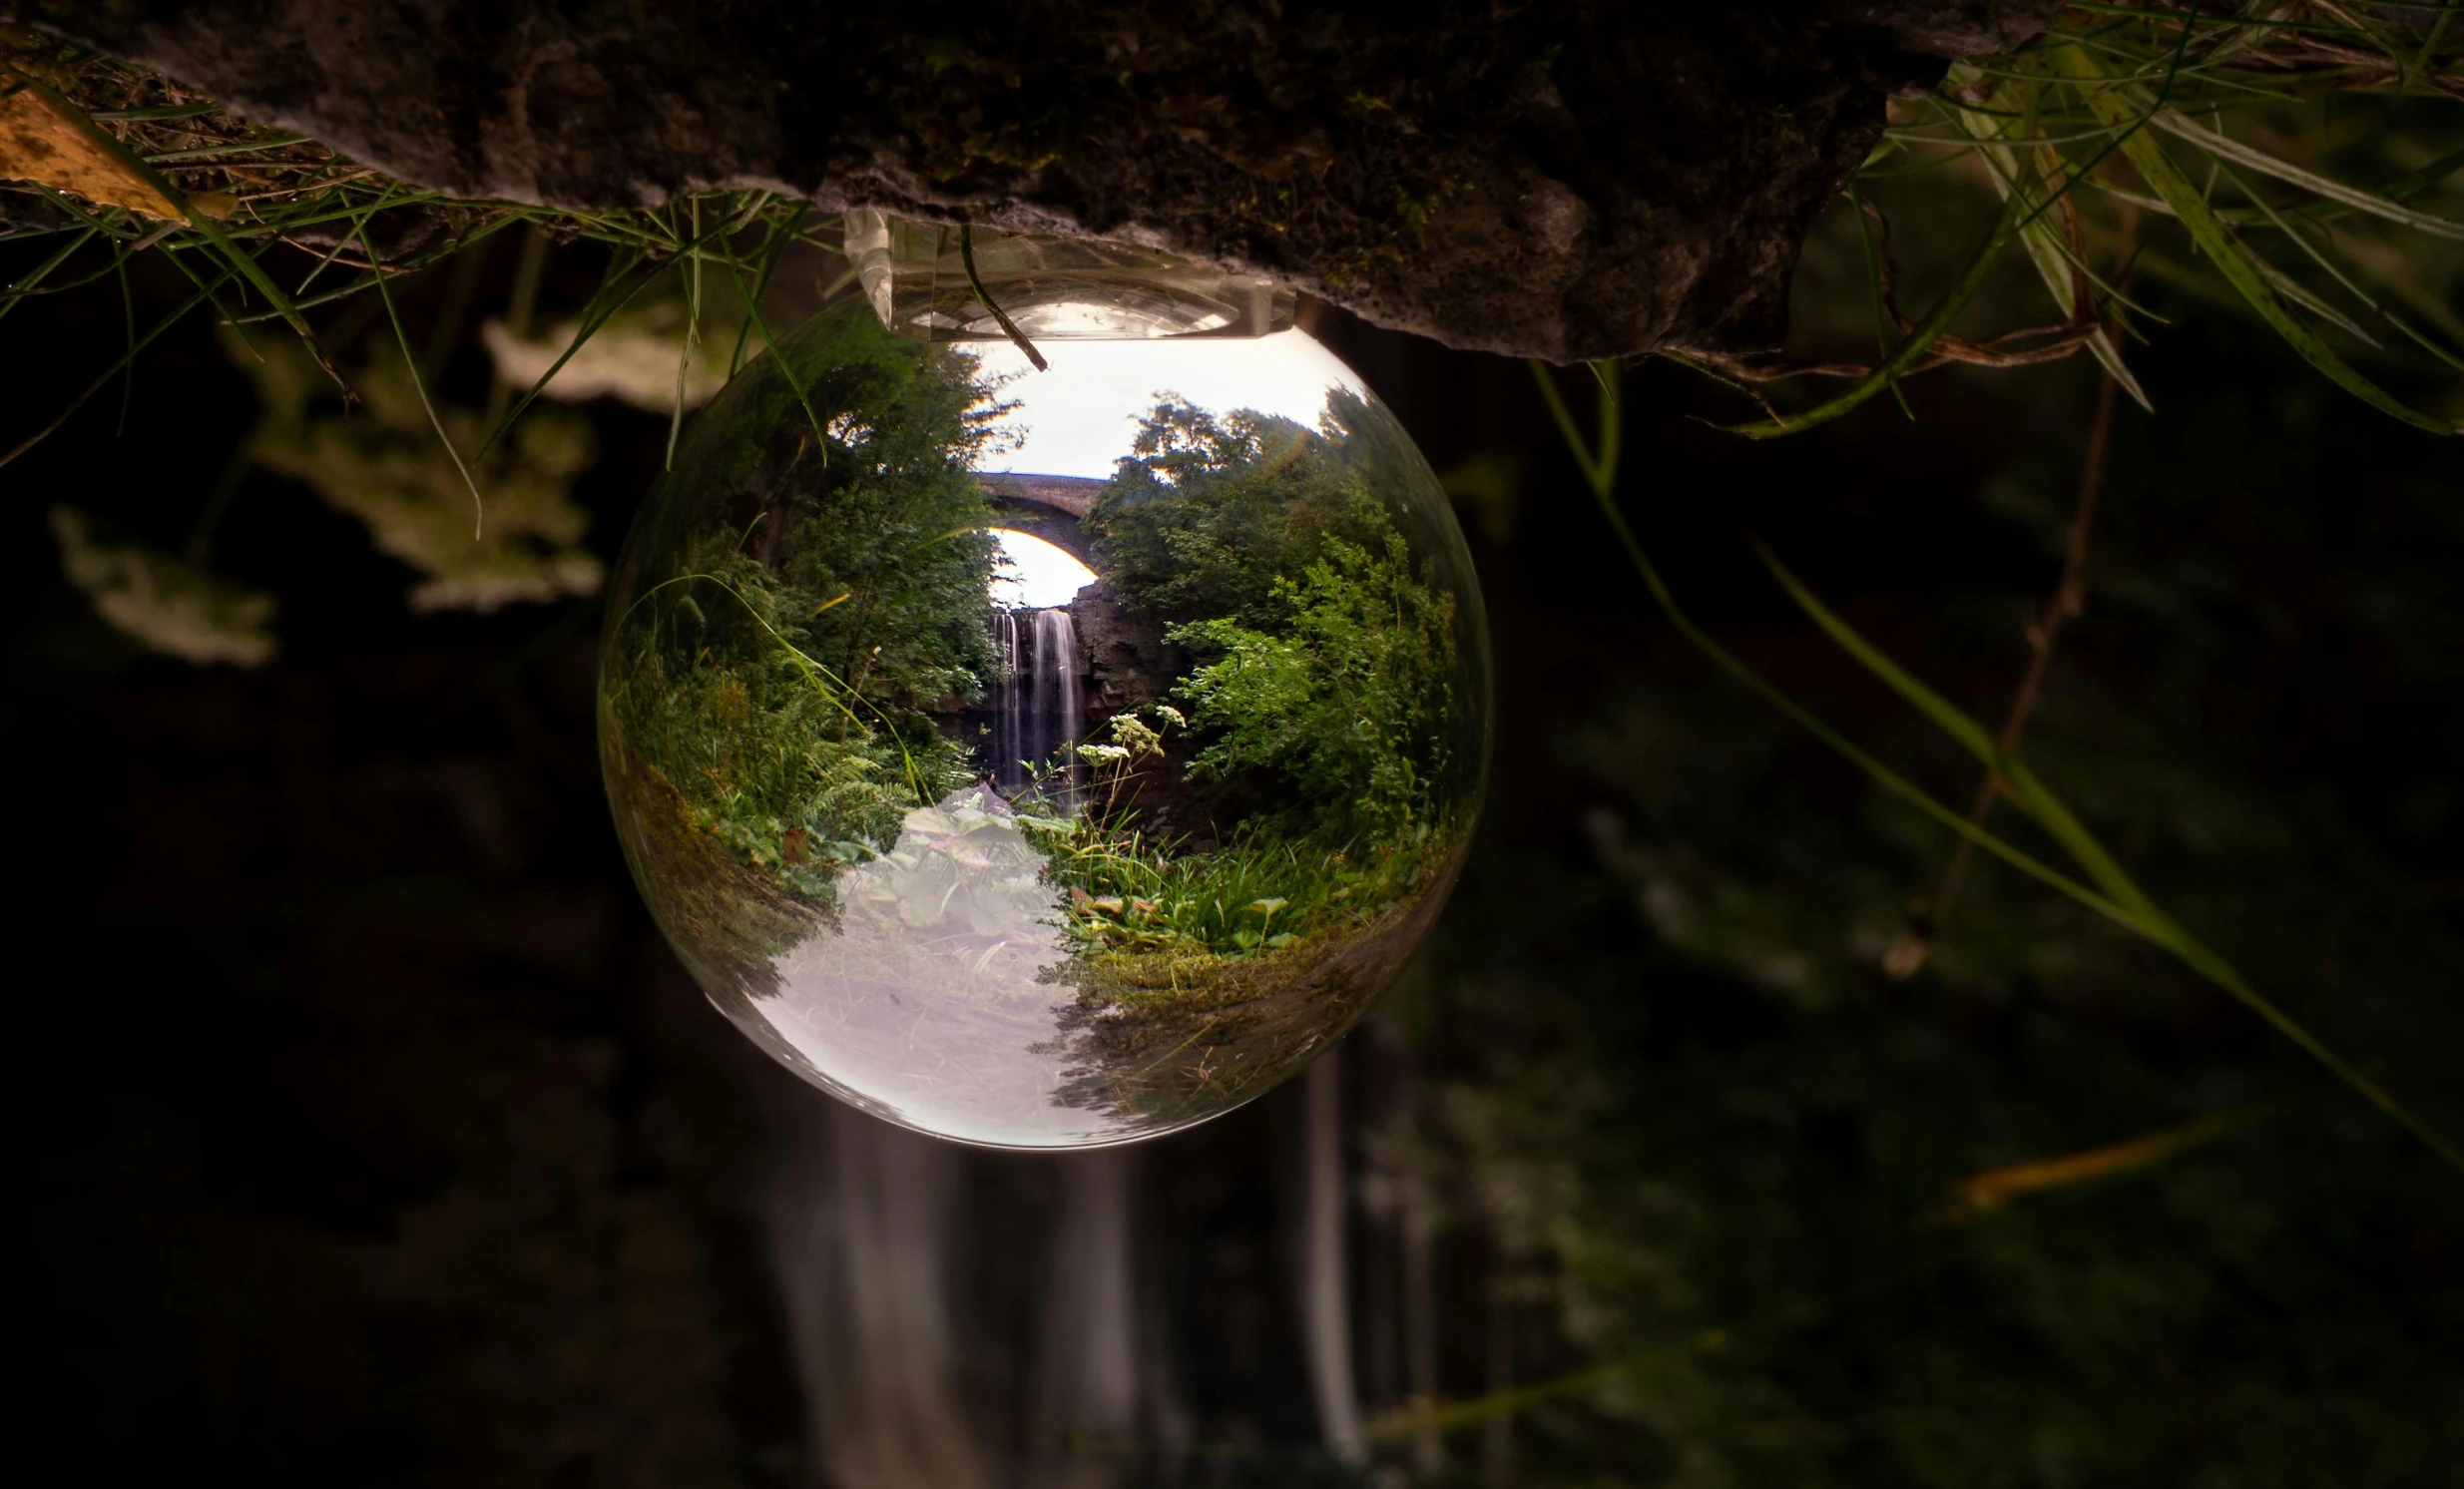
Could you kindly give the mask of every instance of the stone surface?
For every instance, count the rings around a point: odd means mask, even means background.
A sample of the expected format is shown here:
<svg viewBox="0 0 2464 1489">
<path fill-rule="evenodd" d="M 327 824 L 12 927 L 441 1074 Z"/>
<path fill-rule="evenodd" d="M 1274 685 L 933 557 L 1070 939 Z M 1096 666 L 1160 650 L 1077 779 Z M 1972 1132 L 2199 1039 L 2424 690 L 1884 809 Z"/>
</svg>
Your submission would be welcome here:
<svg viewBox="0 0 2464 1489">
<path fill-rule="evenodd" d="M 1000 514 L 1002 526 L 1041 538 L 1092 568 L 1096 561 L 1092 542 L 1080 523 L 1107 482 L 1093 479 L 1046 475 L 986 474 L 977 478 L 995 512 Z"/>
<path fill-rule="evenodd" d="M 1806 226 L 1878 136 L 1886 94 L 1932 82 L 1950 55 L 2014 45 L 2049 19 L 2054 0 L 1806 0 L 1744 7 L 1651 0 L 1434 0 L 1404 13 L 1365 4 L 1288 5 L 1269 0 L 1058 0 L 817 7 L 780 0 L 662 6 L 538 0 L 0 0 L 0 11 L 157 68 L 412 182 L 461 194 L 590 207 L 651 205 L 692 189 L 759 187 L 930 218 L 1133 241 L 1282 279 L 1382 323 L 1467 347 L 1572 360 L 1676 344 L 1748 350 L 1776 342 L 1786 285 Z"/>
</svg>

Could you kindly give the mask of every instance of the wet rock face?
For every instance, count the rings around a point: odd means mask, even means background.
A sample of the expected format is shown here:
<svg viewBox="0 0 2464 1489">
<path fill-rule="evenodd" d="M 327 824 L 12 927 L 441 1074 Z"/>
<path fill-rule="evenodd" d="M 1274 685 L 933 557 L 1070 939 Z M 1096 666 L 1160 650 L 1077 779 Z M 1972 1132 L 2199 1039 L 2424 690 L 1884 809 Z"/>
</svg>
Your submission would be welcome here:
<svg viewBox="0 0 2464 1489">
<path fill-rule="evenodd" d="M 1754 349 L 1779 338 L 1786 281 L 1808 223 L 1877 138 L 1886 94 L 1931 83 L 1950 56 L 2013 47 L 2048 22 L 2058 0 L 1808 0 L 1747 6 L 1662 0 L 1433 0 L 1413 8 L 1243 0 L 977 0 L 818 7 L 792 0 L 657 6 L 526 0 L 0 0 L 0 11 L 157 68 L 412 182 L 461 194 L 590 207 L 653 205 L 686 190 L 756 187 L 1003 228 L 1131 239 L 1285 279 L 1379 322 L 1466 347 L 1571 360 L 1681 345 Z"/>
<path fill-rule="evenodd" d="M 1164 641 L 1165 624 L 1155 618 L 1133 613 L 1116 595 L 1111 586 L 1100 581 L 1082 588 L 1069 607 L 1088 685 L 1087 702 L 1090 729 L 1116 714 L 1136 712 L 1156 703 L 1169 701 L 1169 692 L 1190 664 L 1187 655 Z"/>
</svg>

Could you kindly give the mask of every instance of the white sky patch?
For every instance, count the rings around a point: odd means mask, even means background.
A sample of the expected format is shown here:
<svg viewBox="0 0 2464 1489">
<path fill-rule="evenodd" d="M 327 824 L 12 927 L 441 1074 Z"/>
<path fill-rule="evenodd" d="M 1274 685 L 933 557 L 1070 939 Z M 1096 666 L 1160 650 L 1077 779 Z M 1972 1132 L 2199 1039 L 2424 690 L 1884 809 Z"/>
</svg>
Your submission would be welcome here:
<svg viewBox="0 0 2464 1489">
<path fill-rule="evenodd" d="M 1254 338 L 1070 341 L 1038 341 L 1050 370 L 1036 372 L 1010 342 L 972 342 L 986 374 L 1015 375 L 1000 396 L 1018 404 L 995 428 L 999 434 L 1024 437 L 1022 445 L 986 460 L 986 471 L 1108 478 L 1119 458 L 1130 453 L 1141 418 L 1167 390 L 1220 415 L 1243 408 L 1287 417 L 1314 429 L 1330 386 L 1342 386 L 1366 396 L 1367 388 L 1344 364 L 1304 332 L 1294 329 Z"/>
<path fill-rule="evenodd" d="M 1012 609 L 1045 609 L 1069 604 L 1081 588 L 1096 581 L 1094 573 L 1064 549 L 1031 534 L 1003 529 L 991 530 L 1000 551 L 989 590 L 996 606 Z"/>
</svg>

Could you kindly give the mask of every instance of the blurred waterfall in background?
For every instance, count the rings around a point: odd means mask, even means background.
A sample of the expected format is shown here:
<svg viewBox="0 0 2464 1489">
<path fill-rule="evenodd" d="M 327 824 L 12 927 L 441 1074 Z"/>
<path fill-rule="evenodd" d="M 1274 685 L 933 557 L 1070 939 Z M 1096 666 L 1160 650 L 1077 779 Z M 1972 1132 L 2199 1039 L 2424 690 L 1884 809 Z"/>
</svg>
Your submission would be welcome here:
<svg viewBox="0 0 2464 1489">
<path fill-rule="evenodd" d="M 1411 1138 L 1394 1136 L 1403 1096 L 1389 1048 L 1355 1039 L 1244 1115 L 1157 1144 L 1069 1155 L 1015 1155 L 969 1150 L 915 1135 L 802 1091 L 779 1111 L 788 1138 L 769 1205 L 771 1240 L 807 1408 L 812 1483 L 838 1489 L 1107 1489 L 1129 1483 L 1215 1482 L 1203 1470 L 1226 1453 L 1282 1455 L 1296 1483 L 1347 1483 L 1370 1462 L 1375 1419 L 1433 1395 L 1437 1357 L 1430 1213 L 1424 1185 L 1407 1173 Z M 1392 1444 L 1422 1474 L 1440 1467 L 1434 1438 Z"/>
<path fill-rule="evenodd" d="M 949 1283 L 961 1199 L 961 1151 L 830 1103 L 813 1105 L 817 1135 L 790 1147 L 772 1213 L 772 1241 L 821 1481 L 845 1489 L 976 1489 L 996 1482 L 978 1445 L 978 1431 L 958 1380 L 960 1342 Z"/>
</svg>

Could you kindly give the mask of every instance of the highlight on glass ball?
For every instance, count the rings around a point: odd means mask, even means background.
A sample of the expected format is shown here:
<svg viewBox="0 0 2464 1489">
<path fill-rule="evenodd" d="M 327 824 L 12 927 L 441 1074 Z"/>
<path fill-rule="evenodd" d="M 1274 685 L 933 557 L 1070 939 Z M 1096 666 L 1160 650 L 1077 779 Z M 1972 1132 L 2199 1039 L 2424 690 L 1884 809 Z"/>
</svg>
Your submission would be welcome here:
<svg viewBox="0 0 2464 1489">
<path fill-rule="evenodd" d="M 644 506 L 616 580 L 601 667 L 602 760 L 621 838 L 653 913 L 718 1008 L 806 1080 L 881 1118 L 953 1140 L 1005 1148 L 1093 1147 L 1171 1132 L 1247 1102 L 1331 1046 L 1383 991 L 1441 909 L 1474 823 L 1486 762 L 1489 703 L 1485 627 L 1462 537 L 1425 461 L 1389 412 L 1279 306 L 1194 279 L 1022 273 L 978 242 L 953 313 L 936 312 L 931 282 L 899 305 L 911 261 L 875 254 L 865 296 L 827 309 L 738 376 L 683 434 L 669 475 Z M 1040 371 L 984 310 L 997 304 L 1050 364 Z M 940 275 L 949 244 L 935 240 L 912 277 Z"/>
</svg>

